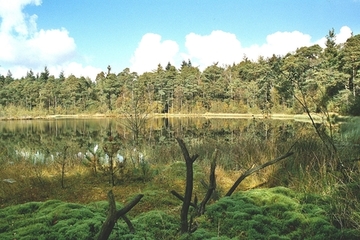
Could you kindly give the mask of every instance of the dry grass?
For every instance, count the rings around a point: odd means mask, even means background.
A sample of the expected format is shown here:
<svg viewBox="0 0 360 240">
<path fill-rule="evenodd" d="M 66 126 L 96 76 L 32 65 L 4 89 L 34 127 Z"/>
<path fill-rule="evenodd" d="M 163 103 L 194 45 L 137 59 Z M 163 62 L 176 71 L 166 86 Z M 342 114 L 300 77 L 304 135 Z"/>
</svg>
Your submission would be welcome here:
<svg viewBox="0 0 360 240">
<path fill-rule="evenodd" d="M 106 200 L 110 186 L 108 183 L 108 177 L 102 174 L 94 176 L 89 169 L 84 166 L 76 165 L 66 168 L 65 179 L 64 177 L 65 188 L 61 188 L 61 170 L 55 165 L 46 166 L 40 165 L 34 165 L 24 162 L 9 164 L 0 170 L 0 174 L 3 179 L 12 179 L 17 182 L 9 183 L 5 181 L 1 181 L 0 200 L 1 207 L 9 205 L 18 204 L 30 201 L 44 201 L 50 199 L 57 199 L 70 202 L 85 203 L 102 200 Z M 125 199 L 130 195 L 139 192 L 139 188 L 138 184 L 133 183 L 130 185 L 120 185 L 114 188 L 115 193 Z"/>
<path fill-rule="evenodd" d="M 45 201 L 51 199 L 58 199 L 63 201 L 79 203 L 87 203 L 97 201 L 106 200 L 108 191 L 112 189 L 118 202 L 125 202 L 135 195 L 149 191 L 156 191 L 170 198 L 174 198 L 170 193 L 171 189 L 180 193 L 184 192 L 186 168 L 184 162 L 177 162 L 151 168 L 152 176 L 145 180 L 135 174 L 133 169 L 130 166 L 123 176 L 117 175 L 117 183 L 115 187 L 111 187 L 109 183 L 109 177 L 103 173 L 93 174 L 89 168 L 79 164 L 75 164 L 66 168 L 64 182 L 65 188 L 61 188 L 61 170 L 58 165 L 54 164 L 44 165 L 34 165 L 29 162 L 22 161 L 11 164 L 6 164 L 0 171 L 1 179 L 12 179 L 17 182 L 9 183 L 5 181 L 0 181 L 0 205 L 1 207 L 33 201 Z M 224 194 L 232 185 L 243 171 L 227 171 L 219 165 L 216 170 L 217 187 L 220 194 Z M 194 192 L 201 198 L 206 190 L 202 185 L 200 180 L 208 181 L 209 167 L 194 164 Z M 259 174 L 255 174 L 245 179 L 239 187 L 240 190 L 250 189 L 262 184 L 267 181 L 266 178 L 271 175 L 264 170 Z M 156 201 L 145 208 L 156 208 Z"/>
</svg>

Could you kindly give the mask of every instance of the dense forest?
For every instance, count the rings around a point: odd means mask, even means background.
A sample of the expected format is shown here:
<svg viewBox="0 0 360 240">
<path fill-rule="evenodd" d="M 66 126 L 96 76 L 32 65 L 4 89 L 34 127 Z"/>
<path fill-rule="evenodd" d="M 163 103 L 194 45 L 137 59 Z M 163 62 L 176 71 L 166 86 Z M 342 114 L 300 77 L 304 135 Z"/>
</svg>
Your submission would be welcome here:
<svg viewBox="0 0 360 240">
<path fill-rule="evenodd" d="M 131 71 L 127 68 L 117 74 L 112 72 L 109 65 L 106 72 L 100 72 L 94 81 L 88 78 L 71 75 L 66 78 L 62 72 L 58 77 L 52 76 L 47 67 L 40 73 L 34 74 L 33 70 L 28 71 L 27 75 L 19 79 L 14 79 L 10 70 L 6 76 L 0 75 L 0 106 L 3 117 L 16 114 L 66 114 L 89 113 L 121 113 L 127 110 L 130 103 L 146 103 L 147 111 L 157 113 L 196 113 L 215 112 L 238 113 L 302 113 L 304 109 L 302 103 L 305 99 L 310 112 L 333 112 L 345 115 L 360 115 L 360 81 L 359 77 L 360 63 L 360 35 L 351 36 L 344 44 L 336 44 L 334 30 L 330 30 L 326 38 L 326 48 L 316 45 L 299 48 L 295 51 L 284 56 L 273 56 L 269 58 L 260 57 L 257 61 L 251 61 L 245 55 L 241 62 L 228 66 L 219 66 L 218 62 L 201 71 L 197 66 L 193 66 L 190 60 L 183 61 L 179 69 L 169 63 L 164 67 L 159 64 L 157 69 L 152 72 L 146 72 L 140 75 Z"/>
</svg>

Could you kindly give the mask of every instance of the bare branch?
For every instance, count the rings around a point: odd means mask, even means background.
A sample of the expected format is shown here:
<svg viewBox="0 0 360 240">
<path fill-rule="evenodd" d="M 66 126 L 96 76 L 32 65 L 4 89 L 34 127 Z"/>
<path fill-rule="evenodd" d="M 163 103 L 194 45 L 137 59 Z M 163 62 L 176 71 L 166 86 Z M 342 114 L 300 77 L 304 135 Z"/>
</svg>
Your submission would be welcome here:
<svg viewBox="0 0 360 240">
<path fill-rule="evenodd" d="M 194 162 L 199 156 L 200 155 L 196 154 L 191 157 L 190 156 L 185 144 L 182 139 L 178 138 L 176 138 L 181 149 L 184 157 L 185 159 L 185 161 L 190 161 Z"/>
<path fill-rule="evenodd" d="M 121 217 L 131 210 L 141 199 L 144 195 L 142 194 L 137 195 L 131 202 L 130 202 L 121 209 L 116 212 L 116 217 L 119 218 Z"/>
<path fill-rule="evenodd" d="M 140 201 L 143 196 L 142 194 L 137 195 L 133 200 L 121 209 L 118 211 L 116 211 L 116 207 L 115 198 L 111 189 L 108 193 L 109 207 L 109 212 L 107 217 L 101 228 L 100 233 L 98 237 L 98 240 L 104 240 L 108 239 L 110 235 L 115 224 L 120 217 L 122 217 L 129 227 L 130 231 L 133 233 L 134 229 L 130 221 L 125 215 L 125 214 L 129 211 Z"/>
<path fill-rule="evenodd" d="M 256 172 L 266 167 L 274 164 L 294 154 L 293 152 L 289 152 L 273 160 L 267 162 L 261 165 L 256 167 L 252 167 L 243 173 L 237 180 L 226 194 L 225 196 L 231 196 L 231 195 L 242 181 L 247 177 Z"/>
<path fill-rule="evenodd" d="M 188 216 L 189 208 L 191 204 L 192 193 L 193 189 L 193 164 L 196 159 L 197 159 L 198 155 L 196 154 L 191 157 L 190 156 L 185 144 L 182 139 L 178 138 L 176 138 L 182 151 L 186 164 L 186 184 L 184 198 L 182 207 L 181 212 L 181 233 L 185 233 L 189 232 L 188 220 Z"/>
<path fill-rule="evenodd" d="M 205 211 L 205 207 L 207 203 L 210 199 L 212 195 L 216 188 L 216 179 L 215 174 L 216 164 L 216 160 L 218 155 L 218 151 L 216 148 L 215 150 L 211 164 L 209 180 L 209 184 L 208 189 L 204 198 L 200 204 L 198 211 L 199 216 L 200 215 L 203 215 Z"/>
<path fill-rule="evenodd" d="M 171 193 L 176 197 L 183 202 L 184 201 L 184 197 L 183 197 L 178 193 L 174 190 L 172 190 Z M 194 203 L 190 202 L 190 205 L 195 208 L 196 208 L 196 205 Z"/>
</svg>

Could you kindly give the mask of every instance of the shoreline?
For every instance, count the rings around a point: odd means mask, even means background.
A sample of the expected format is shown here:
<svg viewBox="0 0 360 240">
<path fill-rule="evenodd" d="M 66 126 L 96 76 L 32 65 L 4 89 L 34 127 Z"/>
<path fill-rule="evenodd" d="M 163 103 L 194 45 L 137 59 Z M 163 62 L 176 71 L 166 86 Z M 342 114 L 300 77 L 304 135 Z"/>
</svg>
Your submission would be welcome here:
<svg viewBox="0 0 360 240">
<path fill-rule="evenodd" d="M 200 117 L 198 118 L 215 119 L 264 119 L 285 120 L 306 121 L 310 121 L 310 120 L 307 114 L 272 114 L 266 115 L 262 114 L 240 113 L 208 113 L 194 114 L 170 113 L 159 113 L 149 114 L 149 118 L 187 118 L 185 117 L 193 118 Z M 35 120 L 42 120 L 47 119 L 51 120 L 62 119 L 85 119 L 118 118 L 125 118 L 126 116 L 119 114 L 68 114 L 70 115 L 62 114 L 58 114 L 54 115 L 36 116 L 2 117 L 1 116 L 0 121 Z M 325 121 L 324 116 L 313 113 L 312 116 L 315 121 Z M 341 116 L 336 114 L 332 114 L 332 116 L 341 120 L 348 118 L 347 116 Z"/>
</svg>

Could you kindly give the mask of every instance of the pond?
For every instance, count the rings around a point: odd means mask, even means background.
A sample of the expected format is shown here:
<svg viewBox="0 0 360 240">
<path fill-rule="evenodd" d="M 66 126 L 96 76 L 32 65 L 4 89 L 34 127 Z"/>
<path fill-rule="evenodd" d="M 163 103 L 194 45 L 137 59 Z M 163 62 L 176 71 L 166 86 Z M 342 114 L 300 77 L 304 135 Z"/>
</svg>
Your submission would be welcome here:
<svg viewBox="0 0 360 240">
<path fill-rule="evenodd" d="M 235 145 L 241 142 L 248 142 L 255 147 L 259 144 L 276 144 L 292 141 L 297 133 L 305 131 L 311 131 L 311 124 L 291 120 L 251 119 L 207 118 L 200 117 L 196 118 L 183 117 L 181 118 L 157 118 L 149 119 L 141 135 L 140 144 L 135 144 L 133 133 L 125 119 L 113 118 L 91 119 L 66 119 L 32 120 L 0 121 L 0 146 L 1 154 L 0 161 L 13 161 L 27 159 L 34 161 L 42 161 L 51 160 L 62 153 L 66 146 L 68 156 L 83 156 L 88 152 L 94 151 L 95 147 L 101 149 L 109 139 L 115 139 L 120 146 L 120 150 L 140 148 L 145 145 L 153 149 L 160 146 L 169 146 L 174 147 L 176 137 L 182 138 L 192 147 L 206 144 L 210 148 L 221 144 Z"/>
</svg>

